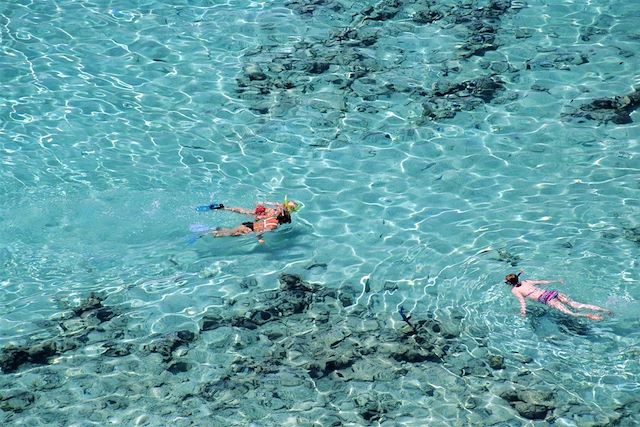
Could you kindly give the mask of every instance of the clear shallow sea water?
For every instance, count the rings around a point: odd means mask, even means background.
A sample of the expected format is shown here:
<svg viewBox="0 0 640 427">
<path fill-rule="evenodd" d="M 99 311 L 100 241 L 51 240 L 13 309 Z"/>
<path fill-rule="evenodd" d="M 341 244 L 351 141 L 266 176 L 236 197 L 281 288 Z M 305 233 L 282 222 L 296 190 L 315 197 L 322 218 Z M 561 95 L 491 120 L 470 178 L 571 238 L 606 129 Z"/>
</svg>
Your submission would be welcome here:
<svg viewBox="0 0 640 427">
<path fill-rule="evenodd" d="M 31 390 L 35 399 L 18 412 L 2 404 L 4 424 L 86 425 L 111 423 L 157 425 L 217 425 L 216 413 L 236 415 L 232 425 L 331 425 L 330 416 L 347 425 L 457 425 L 584 424 L 590 415 L 594 424 L 623 411 L 622 426 L 639 422 L 631 402 L 639 401 L 640 225 L 640 112 L 630 112 L 631 123 L 598 122 L 569 116 L 576 107 L 599 98 L 628 95 L 638 86 L 639 11 L 633 2 L 513 2 L 504 12 L 485 21 L 495 26 L 495 48 L 470 53 L 462 47 L 475 37 L 457 12 L 487 7 L 488 2 L 453 2 L 449 14 L 427 25 L 413 19 L 425 2 L 397 2 L 389 19 L 371 19 L 368 4 L 381 11 L 381 2 L 27 2 L 9 1 L 0 6 L 0 223 L 0 345 L 15 345 L 57 335 L 56 319 L 96 291 L 127 320 L 118 337 L 139 344 L 147 338 L 180 330 L 197 332 L 205 312 L 228 310 L 227 302 L 277 289 L 280 273 L 291 273 L 329 289 L 357 289 L 356 304 L 366 307 L 382 328 L 401 329 L 398 307 L 403 304 L 416 319 L 431 314 L 458 327 L 461 335 L 506 358 L 508 366 L 490 380 L 461 376 L 450 366 L 412 365 L 411 369 L 434 372 L 428 380 L 438 392 L 383 411 L 384 416 L 367 420 L 343 402 L 361 394 L 397 393 L 398 378 L 367 383 L 329 378 L 334 395 L 317 384 L 289 397 L 315 402 L 309 414 L 294 405 L 240 404 L 213 408 L 207 399 L 185 399 L 207 380 L 223 376 L 232 350 L 211 344 L 243 335 L 243 331 L 203 332 L 177 356 L 192 363 L 187 372 L 168 373 L 158 357 L 134 354 L 124 362 L 104 357 L 104 340 L 97 338 L 43 366 L 30 365 L 1 376 L 7 390 Z M 290 226 L 268 235 L 263 246 L 252 237 L 187 242 L 190 223 L 232 226 L 243 219 L 225 212 L 197 213 L 193 207 L 213 201 L 248 207 L 262 200 L 280 200 L 286 195 L 305 204 Z M 570 322 L 531 304 L 528 320 L 518 318 L 518 305 L 501 282 L 505 274 L 523 267 L 530 278 L 565 278 L 562 289 L 577 300 L 610 307 L 616 315 L 600 323 Z M 502 83 L 495 96 L 445 118 L 425 117 L 426 94 L 437 82 L 458 83 L 488 75 Z M 514 381 L 526 371 L 531 384 L 557 391 L 558 414 L 543 421 L 526 421 L 492 392 L 492 384 Z M 374 38 L 375 43 L 356 43 L 347 28 Z M 388 361 L 371 359 L 368 368 L 386 370 Z M 247 393 L 255 398 L 264 389 L 258 379 Z M 52 375 L 57 379 L 45 388 L 33 384 Z M 136 403 L 110 404 L 115 395 Z M 428 381 L 406 375 L 401 384 Z M 311 67 L 313 62 L 329 64 L 321 73 Z M 463 90 L 455 104 L 471 96 Z M 471 408 L 469 396 L 482 402 Z"/>
</svg>

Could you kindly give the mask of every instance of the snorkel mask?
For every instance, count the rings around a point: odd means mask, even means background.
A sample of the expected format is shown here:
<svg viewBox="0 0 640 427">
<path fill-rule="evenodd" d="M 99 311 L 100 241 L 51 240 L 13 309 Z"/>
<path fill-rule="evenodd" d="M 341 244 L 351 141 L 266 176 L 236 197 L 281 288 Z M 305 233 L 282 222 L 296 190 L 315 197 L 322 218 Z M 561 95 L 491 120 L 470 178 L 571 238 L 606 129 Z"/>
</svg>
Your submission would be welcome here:
<svg viewBox="0 0 640 427">
<path fill-rule="evenodd" d="M 522 271 L 517 274 L 510 274 L 505 277 L 504 283 L 517 287 L 521 284 L 520 280 L 520 276 L 522 273 Z"/>
<path fill-rule="evenodd" d="M 293 213 L 297 212 L 302 208 L 302 204 L 299 202 L 289 201 L 287 196 L 285 194 L 285 197 L 283 203 L 284 208 L 290 212 Z M 289 205 L 291 204 L 295 205 L 292 207 Z"/>
</svg>

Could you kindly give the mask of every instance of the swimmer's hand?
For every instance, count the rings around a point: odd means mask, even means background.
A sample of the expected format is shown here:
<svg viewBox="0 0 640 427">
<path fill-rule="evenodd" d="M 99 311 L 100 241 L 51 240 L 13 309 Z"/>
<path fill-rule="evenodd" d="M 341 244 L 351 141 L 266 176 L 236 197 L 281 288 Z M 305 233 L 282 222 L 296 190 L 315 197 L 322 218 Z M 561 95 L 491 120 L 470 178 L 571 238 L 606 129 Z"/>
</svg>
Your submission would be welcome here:
<svg viewBox="0 0 640 427">
<path fill-rule="evenodd" d="M 262 238 L 258 239 L 258 243 L 260 244 L 264 244 L 265 243 L 264 239 L 260 239 Z"/>
</svg>

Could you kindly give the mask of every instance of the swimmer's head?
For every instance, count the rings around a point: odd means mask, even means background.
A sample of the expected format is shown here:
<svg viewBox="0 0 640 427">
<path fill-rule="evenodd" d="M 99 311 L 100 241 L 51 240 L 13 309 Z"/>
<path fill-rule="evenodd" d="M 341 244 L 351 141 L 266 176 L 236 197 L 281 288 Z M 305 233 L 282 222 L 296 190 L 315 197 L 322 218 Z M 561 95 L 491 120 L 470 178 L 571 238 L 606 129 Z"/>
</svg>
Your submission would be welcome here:
<svg viewBox="0 0 640 427">
<path fill-rule="evenodd" d="M 519 279 L 519 275 L 521 274 L 516 274 L 518 275 L 512 273 L 507 275 L 504 280 L 505 283 L 514 286 L 519 286 L 520 284 Z"/>
<path fill-rule="evenodd" d="M 286 195 L 283 202 L 283 206 L 287 211 L 291 213 L 298 212 L 302 207 L 301 203 L 290 200 L 289 201 Z"/>
</svg>

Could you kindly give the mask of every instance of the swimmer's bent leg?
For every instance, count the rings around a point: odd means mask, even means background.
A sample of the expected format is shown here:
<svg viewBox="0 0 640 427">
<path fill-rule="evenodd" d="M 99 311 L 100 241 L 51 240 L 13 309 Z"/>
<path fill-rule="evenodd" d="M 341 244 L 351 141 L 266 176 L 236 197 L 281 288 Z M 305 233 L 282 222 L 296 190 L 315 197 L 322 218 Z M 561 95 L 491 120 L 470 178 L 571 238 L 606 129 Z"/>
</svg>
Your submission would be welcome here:
<svg viewBox="0 0 640 427">
<path fill-rule="evenodd" d="M 243 235 L 253 232 L 250 228 L 244 225 L 242 225 L 232 228 L 219 228 L 215 230 L 210 233 L 213 237 L 217 237 L 238 236 Z"/>
</svg>

